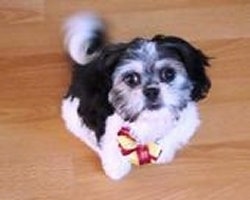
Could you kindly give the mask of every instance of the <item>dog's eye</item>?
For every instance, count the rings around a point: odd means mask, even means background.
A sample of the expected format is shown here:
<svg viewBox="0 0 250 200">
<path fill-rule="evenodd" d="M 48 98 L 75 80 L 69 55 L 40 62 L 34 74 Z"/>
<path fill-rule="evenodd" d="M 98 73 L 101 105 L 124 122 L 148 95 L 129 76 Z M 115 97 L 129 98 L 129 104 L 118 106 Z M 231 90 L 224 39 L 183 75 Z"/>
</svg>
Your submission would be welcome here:
<svg viewBox="0 0 250 200">
<path fill-rule="evenodd" d="M 123 78 L 123 80 L 128 86 L 133 87 L 134 87 L 140 84 L 140 75 L 138 73 L 134 72 L 126 74 Z"/>
<path fill-rule="evenodd" d="M 169 82 L 173 80 L 175 77 L 175 70 L 171 68 L 162 68 L 164 69 L 160 70 L 160 79 L 165 82 Z"/>
</svg>

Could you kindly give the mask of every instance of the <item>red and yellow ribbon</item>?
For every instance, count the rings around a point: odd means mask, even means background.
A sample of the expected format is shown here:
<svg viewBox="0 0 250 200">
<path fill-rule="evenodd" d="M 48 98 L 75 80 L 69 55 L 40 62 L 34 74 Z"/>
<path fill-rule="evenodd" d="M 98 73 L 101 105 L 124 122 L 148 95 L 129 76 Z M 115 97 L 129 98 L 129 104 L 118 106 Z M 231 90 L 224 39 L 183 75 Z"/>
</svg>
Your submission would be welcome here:
<svg viewBox="0 0 250 200">
<path fill-rule="evenodd" d="M 131 163 L 137 165 L 142 165 L 146 164 L 153 163 L 157 160 L 160 155 L 162 150 L 161 149 L 156 143 L 151 142 L 147 144 L 137 144 L 136 140 L 130 135 L 130 129 L 126 127 L 122 127 L 118 133 L 118 143 L 121 150 L 122 155 L 128 157 Z"/>
</svg>

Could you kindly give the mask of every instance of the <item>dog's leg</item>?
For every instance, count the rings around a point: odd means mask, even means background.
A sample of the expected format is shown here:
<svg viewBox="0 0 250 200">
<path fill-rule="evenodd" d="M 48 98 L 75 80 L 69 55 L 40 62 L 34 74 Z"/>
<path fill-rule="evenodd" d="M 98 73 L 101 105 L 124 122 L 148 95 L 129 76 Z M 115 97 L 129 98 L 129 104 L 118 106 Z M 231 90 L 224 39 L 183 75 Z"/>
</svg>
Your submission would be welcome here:
<svg viewBox="0 0 250 200">
<path fill-rule="evenodd" d="M 62 117 L 68 130 L 77 137 L 81 140 L 85 142 L 89 147 L 97 153 L 100 154 L 100 150 L 97 144 L 97 141 L 94 132 L 85 125 L 82 121 L 82 120 L 77 111 L 80 103 L 80 100 L 76 97 L 74 98 L 70 96 L 69 97 L 64 99 L 62 103 Z"/>
<path fill-rule="evenodd" d="M 106 175 L 115 180 L 118 180 L 122 178 L 130 172 L 131 166 L 130 162 L 124 157 L 121 154 L 119 149 L 114 145 L 107 144 L 103 146 L 101 157 L 102 165 Z"/>
<path fill-rule="evenodd" d="M 117 134 L 122 125 L 123 121 L 115 114 L 113 116 L 109 117 L 106 123 L 106 131 L 104 135 L 101 140 L 101 150 L 100 155 L 102 163 L 103 168 L 106 174 L 106 175 L 115 180 L 119 180 L 127 174 L 128 174 L 131 168 L 131 164 L 127 158 L 122 155 L 120 149 L 118 145 L 117 136 Z"/>
<path fill-rule="evenodd" d="M 185 110 L 184 109 L 180 115 L 180 118 L 177 125 L 176 126 L 171 132 L 159 141 L 158 142 L 158 143 L 162 149 L 162 152 L 160 156 L 156 162 L 160 164 L 164 163 L 168 163 L 172 161 L 177 151 L 186 144 L 188 143 L 191 138 L 194 134 L 200 123 L 200 122 L 197 109 L 195 103 L 189 103 L 189 104 Z"/>
</svg>

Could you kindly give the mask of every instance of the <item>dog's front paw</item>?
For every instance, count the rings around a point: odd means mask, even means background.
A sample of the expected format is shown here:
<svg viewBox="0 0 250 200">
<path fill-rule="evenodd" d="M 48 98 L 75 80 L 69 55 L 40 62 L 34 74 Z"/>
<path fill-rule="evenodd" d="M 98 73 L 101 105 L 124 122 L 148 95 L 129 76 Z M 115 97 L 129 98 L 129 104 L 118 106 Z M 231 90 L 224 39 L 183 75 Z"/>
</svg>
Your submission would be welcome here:
<svg viewBox="0 0 250 200">
<path fill-rule="evenodd" d="M 106 175 L 112 179 L 115 180 L 119 180 L 123 178 L 124 176 L 128 174 L 131 169 L 131 163 L 130 163 L 126 160 L 118 160 L 120 161 L 115 160 L 112 162 L 108 161 L 104 159 L 102 159 L 102 165 Z"/>
<path fill-rule="evenodd" d="M 169 163 L 174 159 L 175 155 L 175 151 L 174 151 L 171 149 L 166 148 L 164 149 L 163 150 L 160 155 L 156 162 L 156 164 L 164 164 Z"/>
</svg>

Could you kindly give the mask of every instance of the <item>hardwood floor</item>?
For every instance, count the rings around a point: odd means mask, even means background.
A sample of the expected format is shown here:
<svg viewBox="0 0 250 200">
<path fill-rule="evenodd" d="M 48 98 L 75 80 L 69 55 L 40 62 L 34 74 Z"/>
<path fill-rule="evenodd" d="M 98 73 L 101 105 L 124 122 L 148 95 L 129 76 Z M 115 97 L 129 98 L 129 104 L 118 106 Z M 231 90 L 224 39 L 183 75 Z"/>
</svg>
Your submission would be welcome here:
<svg viewBox="0 0 250 200">
<path fill-rule="evenodd" d="M 73 1 L 59 0 L 18 0 L 14 1 L 0 0 L 0 7 L 0 192 L 0 200 L 29 200 L 110 199 L 187 200 L 232 200 L 238 199 L 245 200 L 250 199 L 250 56 L 250 0 L 226 0 L 216 1 L 182 0 L 172 1 L 148 0 L 128 1 L 108 0 L 104 1 L 96 0 Z M 69 82 L 70 76 L 70 67 L 63 52 L 61 32 L 61 24 L 65 17 L 77 11 L 89 9 L 99 11 L 110 24 L 110 34 L 113 41 L 128 40 L 137 36 L 150 37 L 157 33 L 173 34 L 183 37 L 200 47 L 209 55 L 215 58 L 209 71 L 213 86 L 208 98 L 200 103 L 201 114 L 203 123 L 190 145 L 178 154 L 177 158 L 170 165 L 158 166 L 152 165 L 133 169 L 129 176 L 118 182 L 114 182 L 105 177 L 96 155 L 83 144 L 67 132 L 60 117 L 60 102 Z"/>
</svg>

